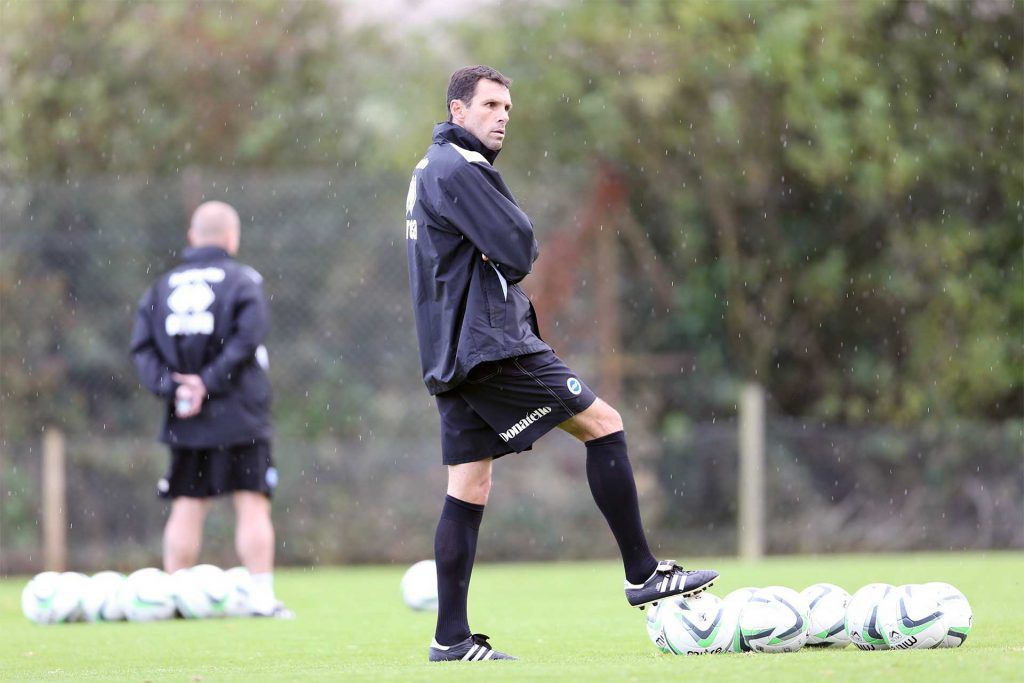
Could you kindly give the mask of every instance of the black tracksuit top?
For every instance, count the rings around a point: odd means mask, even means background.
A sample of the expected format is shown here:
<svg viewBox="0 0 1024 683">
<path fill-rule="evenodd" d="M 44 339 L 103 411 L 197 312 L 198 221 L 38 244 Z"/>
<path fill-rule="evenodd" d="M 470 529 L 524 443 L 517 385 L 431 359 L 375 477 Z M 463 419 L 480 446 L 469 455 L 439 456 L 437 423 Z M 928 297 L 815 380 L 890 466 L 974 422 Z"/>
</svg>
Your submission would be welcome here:
<svg viewBox="0 0 1024 683">
<path fill-rule="evenodd" d="M 261 285 L 262 278 L 255 270 L 232 259 L 225 250 L 216 247 L 186 248 L 181 264 L 159 278 L 140 300 L 132 333 L 131 354 L 142 384 L 165 401 L 165 419 L 159 440 L 179 448 L 208 448 L 241 444 L 271 437 L 269 383 L 266 372 L 266 349 L 261 345 L 268 331 L 268 312 Z M 177 385 L 171 377 L 172 372 L 201 375 L 209 394 L 198 415 L 185 419 L 175 417 L 174 396 Z"/>
<path fill-rule="evenodd" d="M 453 123 L 441 123 L 434 128 L 433 143 L 413 172 L 406 203 L 406 238 L 410 285 L 424 381 L 430 393 L 435 395 L 457 387 L 476 364 L 551 349 L 540 337 L 532 304 L 518 284 L 530 271 L 540 252 L 529 221 L 493 164 L 498 152 L 487 149 L 473 134 Z"/>
</svg>

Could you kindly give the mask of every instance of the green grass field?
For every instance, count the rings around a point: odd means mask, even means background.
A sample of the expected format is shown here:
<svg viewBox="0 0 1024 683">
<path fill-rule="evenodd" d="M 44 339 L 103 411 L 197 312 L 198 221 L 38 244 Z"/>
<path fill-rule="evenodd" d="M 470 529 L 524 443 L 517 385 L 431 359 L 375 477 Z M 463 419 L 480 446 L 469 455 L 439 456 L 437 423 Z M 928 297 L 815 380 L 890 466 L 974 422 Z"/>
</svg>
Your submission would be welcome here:
<svg viewBox="0 0 1024 683">
<path fill-rule="evenodd" d="M 492 644 L 522 658 L 517 663 L 427 664 L 424 657 L 433 631 L 433 614 L 412 613 L 401 601 L 397 588 L 404 567 L 365 567 L 278 571 L 278 593 L 299 615 L 294 622 L 249 619 L 35 626 L 21 616 L 19 598 L 25 577 L 0 581 L 0 680 L 65 680 L 212 681 L 233 680 L 500 681 L 509 680 L 592 681 L 797 681 L 1019 681 L 1024 680 L 1024 553 L 873 555 L 867 556 L 785 557 L 748 565 L 734 560 L 705 560 L 696 564 L 718 567 L 724 575 L 713 591 L 720 596 L 739 586 L 780 584 L 799 589 L 819 581 L 834 582 L 852 592 L 865 583 L 881 581 L 895 584 L 943 580 L 960 587 L 974 607 L 974 628 L 964 647 L 954 650 L 880 652 L 803 650 L 796 654 L 675 657 L 658 654 L 646 636 L 642 612 L 628 608 L 621 592 L 621 568 L 613 562 L 481 565 L 474 574 L 470 610 L 472 628 L 492 636 Z"/>
</svg>

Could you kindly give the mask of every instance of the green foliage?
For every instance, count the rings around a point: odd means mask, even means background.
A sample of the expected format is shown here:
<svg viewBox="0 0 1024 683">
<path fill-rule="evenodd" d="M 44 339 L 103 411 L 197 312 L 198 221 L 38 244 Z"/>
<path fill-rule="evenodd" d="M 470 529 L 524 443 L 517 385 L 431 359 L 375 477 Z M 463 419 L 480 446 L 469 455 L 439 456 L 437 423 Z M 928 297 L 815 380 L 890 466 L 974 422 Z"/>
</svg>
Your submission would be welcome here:
<svg viewBox="0 0 1024 683">
<path fill-rule="evenodd" d="M 671 279 L 668 307 L 633 277 L 621 282 L 629 350 L 688 352 L 693 381 L 662 389 L 659 410 L 729 411 L 736 382 L 752 378 L 767 384 L 776 411 L 833 420 L 907 423 L 933 417 L 1007 418 L 1024 412 L 1024 274 L 1021 267 L 1024 190 L 1024 5 L 1014 0 L 975 2 L 675 2 L 504 3 L 481 15 L 417 25 L 345 25 L 344 6 L 330 2 L 63 2 L 2 4 L 0 173 L 9 180 L 80 182 L 100 172 L 111 182 L 184 176 L 183 205 L 230 188 L 189 188 L 188 168 L 357 170 L 382 181 L 362 196 L 375 206 L 400 206 L 409 169 L 428 144 L 430 126 L 442 118 L 446 75 L 466 62 L 490 62 L 515 79 L 509 143 L 499 163 L 543 235 L 573 219 L 595 168 L 608 163 L 629 184 L 631 209 Z M 117 323 L 78 316 L 73 328 L 60 302 L 74 296 L 75 271 L 29 273 L 33 255 L 4 253 L 4 315 L 12 323 L 3 329 L 5 396 L 40 408 L 68 376 L 59 364 L 101 377 L 117 373 Z M 333 273 L 315 265 L 296 277 L 311 294 L 294 295 L 290 309 L 327 317 L 340 309 L 330 298 L 363 270 L 339 259 Z M 48 207 L 46 193 L 10 205 L 35 207 L 36 223 L 13 226 L 7 213 L 3 233 L 40 229 L 56 240 L 83 215 L 78 206 Z M 128 259 L 129 268 L 110 273 L 110 292 L 142 288 L 139 265 Z M 318 339 L 302 346 L 310 368 L 338 362 Z M 47 309 L 31 311 L 9 298 L 28 286 Z M 342 367 L 319 377 L 318 397 L 353 371 Z M 290 216 L 297 207 L 276 203 L 272 189 L 265 196 L 268 215 Z M 171 216 L 140 228 L 163 245 Z M 364 224 L 385 225 L 397 220 L 382 210 Z M 693 387 L 725 387 L 720 402 Z M 326 213 L 315 219 L 351 225 L 350 219 Z M 318 420 L 296 413 L 294 423 L 315 425 Z M 28 336 L 41 342 L 30 351 L 21 351 Z"/>
<path fill-rule="evenodd" d="M 346 136 L 338 134 L 347 120 L 343 92 L 335 86 L 348 75 L 338 29 L 340 21 L 333 4 L 317 2 L 280 3 L 264 0 L 233 3 L 179 2 L 90 2 L 86 0 L 61 0 L 36 3 L 7 2 L 3 8 L 4 38 L 0 60 L 7 66 L 2 124 L 3 155 L 0 168 L 8 177 L 73 175 L 101 171 L 172 174 L 188 166 L 298 166 L 311 163 L 330 164 L 347 151 Z"/>
<path fill-rule="evenodd" d="M 1024 384 L 1021 203 L 1024 198 L 1022 10 L 1020 3 L 665 3 L 592 3 L 553 8 L 542 3 L 509 9 L 499 22 L 520 39 L 514 46 L 475 29 L 465 33 L 472 50 L 516 78 L 510 144 L 504 163 L 535 167 L 539 182 L 551 182 L 560 167 L 536 160 L 539 149 L 563 166 L 592 165 L 597 158 L 612 158 L 633 189 L 633 211 L 668 262 L 682 298 L 667 315 L 650 315 L 651 305 L 637 304 L 630 328 L 642 330 L 634 338 L 700 354 L 705 344 L 726 345 L 726 364 L 700 368 L 703 377 L 724 372 L 764 381 L 782 411 L 837 419 L 899 422 L 955 414 L 998 417 L 1020 414 Z"/>
</svg>

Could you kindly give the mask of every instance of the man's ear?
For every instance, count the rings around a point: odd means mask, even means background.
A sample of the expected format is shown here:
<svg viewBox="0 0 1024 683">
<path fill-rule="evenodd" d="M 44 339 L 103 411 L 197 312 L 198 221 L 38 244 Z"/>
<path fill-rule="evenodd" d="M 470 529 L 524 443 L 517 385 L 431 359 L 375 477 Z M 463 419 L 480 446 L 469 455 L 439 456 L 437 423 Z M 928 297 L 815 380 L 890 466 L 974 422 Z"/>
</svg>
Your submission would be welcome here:
<svg viewBox="0 0 1024 683">
<path fill-rule="evenodd" d="M 465 115 L 465 105 L 461 100 L 455 99 L 450 104 L 450 113 L 452 121 L 456 123 L 456 119 L 464 119 Z"/>
</svg>

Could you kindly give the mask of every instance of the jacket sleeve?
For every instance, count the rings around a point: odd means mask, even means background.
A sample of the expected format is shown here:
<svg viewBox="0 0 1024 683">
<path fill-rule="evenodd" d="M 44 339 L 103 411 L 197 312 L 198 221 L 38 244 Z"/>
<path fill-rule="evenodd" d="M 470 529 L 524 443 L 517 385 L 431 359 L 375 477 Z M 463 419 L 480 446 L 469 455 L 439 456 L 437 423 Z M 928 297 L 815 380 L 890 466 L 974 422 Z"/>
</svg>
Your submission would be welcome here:
<svg viewBox="0 0 1024 683">
<path fill-rule="evenodd" d="M 267 333 L 269 323 L 266 303 L 260 285 L 245 277 L 234 306 L 232 326 L 228 336 L 223 340 L 220 353 L 199 372 L 209 394 L 223 393 L 231 387 L 232 378 L 243 364 L 252 360 L 257 348 L 261 344 Z"/>
<path fill-rule="evenodd" d="M 532 225 L 525 213 L 488 180 L 485 174 L 472 164 L 467 164 L 440 185 L 445 197 L 440 213 L 480 250 L 510 283 L 517 283 L 528 275 L 539 253 L 539 248 L 534 236 Z"/>
<path fill-rule="evenodd" d="M 157 396 L 167 398 L 173 395 L 177 386 L 171 376 L 172 370 L 160 354 L 153 331 L 154 291 L 152 287 L 141 299 L 136 314 L 133 328 L 130 351 L 136 370 L 141 382 L 146 388 Z"/>
</svg>

